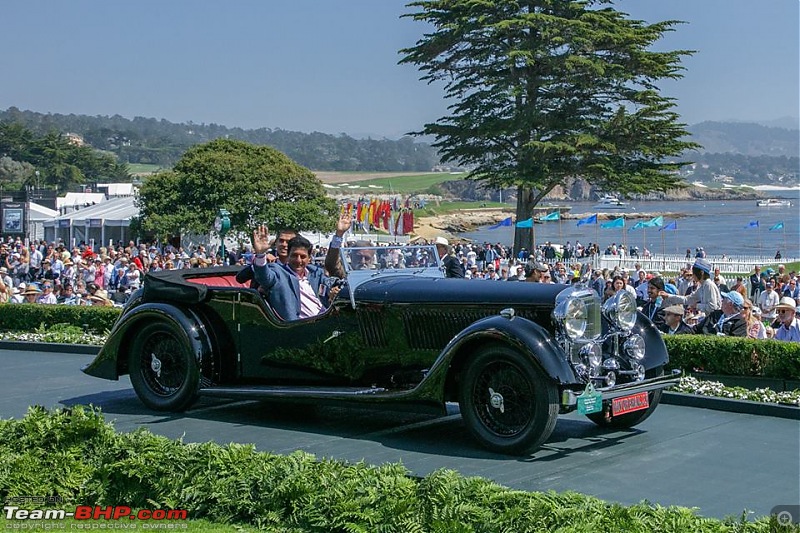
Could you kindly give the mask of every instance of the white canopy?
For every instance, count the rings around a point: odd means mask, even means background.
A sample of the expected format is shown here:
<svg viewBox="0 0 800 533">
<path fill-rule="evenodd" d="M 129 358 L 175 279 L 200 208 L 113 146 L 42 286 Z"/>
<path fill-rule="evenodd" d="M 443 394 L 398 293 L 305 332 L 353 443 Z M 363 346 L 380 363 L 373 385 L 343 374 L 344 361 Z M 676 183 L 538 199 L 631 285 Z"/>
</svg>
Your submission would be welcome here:
<svg viewBox="0 0 800 533">
<path fill-rule="evenodd" d="M 106 244 L 108 240 L 121 241 L 126 241 L 131 217 L 138 215 L 139 210 L 134 204 L 134 197 L 120 197 L 109 200 L 59 216 L 44 222 L 45 234 L 46 239 L 52 241 L 59 239 L 70 244 L 77 242 L 90 242 Z"/>
<path fill-rule="evenodd" d="M 52 219 L 59 215 L 58 211 L 50 209 L 46 207 L 39 204 L 33 202 L 29 202 L 28 206 L 29 210 L 29 219 L 32 221 L 44 221 Z"/>
<path fill-rule="evenodd" d="M 63 197 L 56 198 L 56 206 L 58 210 L 74 208 L 88 207 L 105 201 L 107 196 L 103 193 L 79 193 L 69 192 Z"/>
</svg>

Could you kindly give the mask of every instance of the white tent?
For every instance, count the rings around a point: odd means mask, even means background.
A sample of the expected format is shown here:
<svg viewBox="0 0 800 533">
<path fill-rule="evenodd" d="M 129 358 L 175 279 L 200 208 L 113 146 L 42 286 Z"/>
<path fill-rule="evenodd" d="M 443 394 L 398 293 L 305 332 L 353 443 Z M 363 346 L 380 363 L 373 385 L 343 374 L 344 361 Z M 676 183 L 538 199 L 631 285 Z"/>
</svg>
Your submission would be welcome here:
<svg viewBox="0 0 800 533">
<path fill-rule="evenodd" d="M 87 208 L 105 201 L 107 199 L 105 193 L 79 193 L 69 192 L 63 197 L 56 198 L 56 206 L 60 213 L 67 213 L 76 209 Z"/>
<path fill-rule="evenodd" d="M 28 202 L 28 219 L 29 217 L 28 234 L 29 238 L 37 240 L 44 238 L 44 222 L 54 219 L 58 215 L 58 211 L 54 210 L 33 202 Z"/>
<path fill-rule="evenodd" d="M 97 246 L 106 245 L 110 240 L 116 242 L 129 240 L 129 233 L 128 228 L 132 217 L 138 215 L 139 210 L 134 204 L 134 197 L 120 197 L 59 216 L 44 223 L 45 233 L 45 238 L 49 241 L 61 240 L 71 246 L 78 242 L 86 242 Z"/>
</svg>

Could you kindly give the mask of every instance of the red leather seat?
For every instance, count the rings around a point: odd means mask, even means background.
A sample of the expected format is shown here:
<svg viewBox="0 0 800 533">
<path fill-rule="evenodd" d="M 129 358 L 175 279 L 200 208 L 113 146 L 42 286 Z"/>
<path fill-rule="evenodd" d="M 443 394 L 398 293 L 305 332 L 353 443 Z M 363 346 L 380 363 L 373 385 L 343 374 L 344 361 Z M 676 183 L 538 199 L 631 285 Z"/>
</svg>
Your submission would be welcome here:
<svg viewBox="0 0 800 533">
<path fill-rule="evenodd" d="M 245 288 L 249 288 L 249 283 L 245 284 L 237 282 L 234 275 L 224 276 L 212 276 L 191 278 L 187 278 L 186 281 L 213 287 L 226 287 Z"/>
</svg>

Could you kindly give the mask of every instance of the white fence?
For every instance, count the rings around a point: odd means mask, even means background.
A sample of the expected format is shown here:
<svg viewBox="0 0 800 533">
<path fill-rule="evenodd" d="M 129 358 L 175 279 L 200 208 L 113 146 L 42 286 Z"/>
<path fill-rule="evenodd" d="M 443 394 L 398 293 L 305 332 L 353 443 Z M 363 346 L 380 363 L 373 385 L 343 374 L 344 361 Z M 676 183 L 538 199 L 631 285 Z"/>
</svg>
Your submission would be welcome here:
<svg viewBox="0 0 800 533">
<path fill-rule="evenodd" d="M 624 257 L 609 255 L 602 255 L 595 257 L 594 268 L 602 269 L 607 268 L 611 270 L 617 267 L 629 269 L 633 269 L 635 264 L 639 263 L 643 269 L 649 272 L 657 271 L 662 272 L 679 272 L 683 267 L 694 262 L 694 257 L 686 259 L 685 255 L 668 255 L 653 255 L 649 259 Z M 800 258 L 784 258 L 777 260 L 772 256 L 709 256 L 705 258 L 715 267 L 719 267 L 721 274 L 747 274 L 752 272 L 755 266 L 775 265 L 779 263 L 786 263 L 799 262 Z"/>
</svg>

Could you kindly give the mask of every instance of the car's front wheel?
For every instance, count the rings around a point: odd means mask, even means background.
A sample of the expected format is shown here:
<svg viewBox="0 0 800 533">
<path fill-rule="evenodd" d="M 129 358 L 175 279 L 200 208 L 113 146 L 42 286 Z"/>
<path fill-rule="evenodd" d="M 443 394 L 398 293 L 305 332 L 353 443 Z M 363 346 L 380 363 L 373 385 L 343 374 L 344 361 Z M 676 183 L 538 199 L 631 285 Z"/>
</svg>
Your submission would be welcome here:
<svg viewBox="0 0 800 533">
<path fill-rule="evenodd" d="M 524 454 L 540 446 L 551 435 L 556 423 L 559 409 L 557 387 L 531 359 L 506 346 L 496 345 L 484 348 L 467 362 L 459 393 L 459 402 L 462 416 L 471 435 L 484 446 L 495 452 L 509 454 Z"/>
<path fill-rule="evenodd" d="M 611 412 L 611 405 L 607 402 L 603 407 L 603 411 L 586 415 L 591 420 L 599 426 L 611 428 L 621 429 L 633 427 L 639 424 L 648 418 L 654 411 L 658 405 L 662 394 L 662 390 L 658 390 L 648 392 L 648 402 L 649 406 L 645 409 L 615 416 Z M 648 371 L 645 375 L 646 379 L 664 375 L 663 365 Z"/>
<path fill-rule="evenodd" d="M 140 400 L 147 406 L 155 410 L 174 411 L 184 411 L 196 399 L 199 383 L 199 366 L 189 347 L 174 330 L 165 324 L 156 323 L 145 326 L 137 335 L 132 344 L 128 360 L 131 383 Z"/>
</svg>

